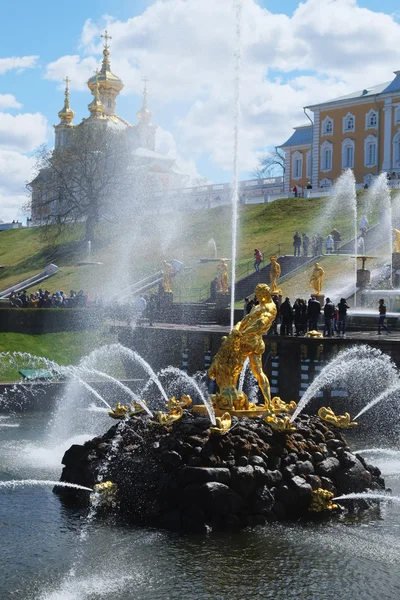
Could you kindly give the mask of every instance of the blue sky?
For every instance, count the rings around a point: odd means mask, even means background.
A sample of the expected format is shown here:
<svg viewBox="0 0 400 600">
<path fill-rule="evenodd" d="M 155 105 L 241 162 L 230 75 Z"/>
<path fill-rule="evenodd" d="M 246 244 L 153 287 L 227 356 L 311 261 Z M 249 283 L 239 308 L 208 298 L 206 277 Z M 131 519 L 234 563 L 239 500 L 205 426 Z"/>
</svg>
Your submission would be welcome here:
<svg viewBox="0 0 400 600">
<path fill-rule="evenodd" d="M 71 77 L 71 104 L 76 113 L 75 123 L 87 114 L 87 104 L 92 100 L 84 81 L 101 62 L 100 35 L 107 23 L 112 35 L 111 60 L 113 71 L 122 78 L 126 86 L 118 101 L 118 113 L 134 124 L 141 101 L 142 76 L 149 77 L 149 100 L 155 124 L 159 125 L 159 150 L 177 156 L 183 171 L 217 182 L 230 180 L 232 159 L 232 54 L 235 43 L 232 0 L 125 0 L 72 1 L 68 3 L 21 0 L 7 5 L 2 15 L 0 75 L 0 219 L 22 216 L 20 208 L 34 148 L 41 143 L 53 144 L 53 124 L 58 122 L 57 113 L 63 105 L 63 76 Z M 299 3 L 293 0 L 243 0 L 242 23 L 242 69 L 241 176 L 248 177 L 264 149 L 285 141 L 294 126 L 303 122 L 302 106 L 329 98 L 390 79 L 393 70 L 400 68 L 398 3 L 393 0 L 306 0 L 296 13 Z M 373 36 L 373 53 L 370 47 L 371 32 Z"/>
</svg>

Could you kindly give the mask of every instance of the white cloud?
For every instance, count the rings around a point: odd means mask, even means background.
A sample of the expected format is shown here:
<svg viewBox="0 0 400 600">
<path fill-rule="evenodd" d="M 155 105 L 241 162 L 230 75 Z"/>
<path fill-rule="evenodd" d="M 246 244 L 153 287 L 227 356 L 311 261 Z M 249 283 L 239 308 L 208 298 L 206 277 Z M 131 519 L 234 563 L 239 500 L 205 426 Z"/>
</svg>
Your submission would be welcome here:
<svg viewBox="0 0 400 600">
<path fill-rule="evenodd" d="M 32 114 L 28 113 L 24 113 L 13 115 L 4 112 L 0 112 L 0 147 L 9 150 L 14 150 L 22 152 L 29 152 L 33 150 L 38 146 L 46 141 L 47 137 L 47 120 L 42 114 L 38 113 Z"/>
<path fill-rule="evenodd" d="M 0 94 L 0 110 L 8 108 L 21 108 L 22 104 L 17 101 L 15 97 L 11 94 Z"/>
<path fill-rule="evenodd" d="M 400 67 L 400 26 L 392 16 L 360 7 L 355 0 L 304 0 L 291 16 L 271 13 L 252 0 L 243 0 L 242 21 L 242 38 L 240 167 L 242 171 L 254 169 L 260 148 L 283 143 L 291 133 L 292 127 L 307 121 L 302 107 L 392 79 L 392 71 Z M 100 36 L 106 26 L 112 38 L 110 55 L 112 70 L 122 78 L 125 85 L 124 94 L 137 94 L 142 87 L 141 79 L 145 75 L 149 80 L 149 101 L 160 108 L 168 106 L 171 131 L 181 154 L 188 162 L 206 153 L 217 167 L 230 170 L 232 165 L 233 125 L 233 52 L 236 44 L 233 4 L 231 0 L 166 0 L 154 2 L 141 14 L 124 22 L 106 16 L 98 23 L 89 20 L 84 24 L 80 44 L 84 58 L 77 56 L 62 57 L 48 66 L 47 77 L 59 81 L 68 73 L 74 81 L 72 85 L 82 89 L 101 59 L 102 43 Z"/>
<path fill-rule="evenodd" d="M 18 152 L 0 149 L 0 219 L 4 221 L 10 221 L 14 219 L 21 219 L 24 217 L 22 208 L 28 198 L 26 188 L 26 182 L 31 178 L 35 161 L 33 157 L 28 157 Z"/>
<path fill-rule="evenodd" d="M 32 68 L 36 66 L 37 61 L 39 57 L 31 55 L 33 56 L 18 57 L 0 58 L 0 75 L 12 70 L 16 69 L 20 71 L 20 72 L 28 68 Z"/>
</svg>

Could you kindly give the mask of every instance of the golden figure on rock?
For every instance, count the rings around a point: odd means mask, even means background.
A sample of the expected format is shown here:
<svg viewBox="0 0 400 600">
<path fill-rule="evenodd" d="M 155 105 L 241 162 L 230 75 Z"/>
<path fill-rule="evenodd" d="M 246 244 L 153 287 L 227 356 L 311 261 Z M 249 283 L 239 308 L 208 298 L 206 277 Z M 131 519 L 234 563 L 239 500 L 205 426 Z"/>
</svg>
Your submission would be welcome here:
<svg viewBox="0 0 400 600">
<path fill-rule="evenodd" d="M 216 417 L 216 426 L 210 427 L 211 434 L 212 433 L 214 433 L 219 435 L 223 435 L 227 433 L 230 429 L 232 425 L 232 420 L 231 415 L 227 412 L 223 414 L 222 413 L 221 417 Z"/>
<path fill-rule="evenodd" d="M 171 425 L 178 420 L 183 416 L 183 408 L 188 407 L 192 405 L 192 398 L 188 395 L 182 395 L 181 401 L 177 401 L 175 397 L 171 397 L 166 404 L 166 408 L 168 409 L 168 414 L 161 411 L 156 411 L 155 416 L 158 424 L 167 426 Z"/>
<path fill-rule="evenodd" d="M 217 293 L 226 295 L 229 294 L 229 288 L 228 269 L 228 265 L 225 259 L 221 259 L 217 267 L 218 271 Z"/>
<path fill-rule="evenodd" d="M 277 281 L 279 278 L 281 273 L 281 269 L 280 265 L 277 261 L 277 257 L 270 257 L 271 266 L 270 267 L 270 274 L 271 292 L 272 294 L 276 294 L 280 295 L 282 293 L 280 289 L 278 289 L 277 285 Z"/>
<path fill-rule="evenodd" d="M 343 415 L 336 415 L 330 407 L 321 407 L 318 411 L 318 415 L 320 418 L 328 423 L 337 427 L 346 429 L 356 427 L 357 423 L 351 421 L 350 414 L 346 413 Z"/>
<path fill-rule="evenodd" d="M 94 485 L 93 492 L 90 497 L 91 502 L 96 502 L 100 501 L 100 504 L 111 504 L 115 501 L 115 497 L 117 490 L 117 485 L 110 481 L 106 481 Z"/>
<path fill-rule="evenodd" d="M 314 295 L 320 296 L 319 295 L 321 294 L 323 281 L 323 277 L 325 273 L 323 269 L 320 265 L 319 263 L 315 263 L 315 265 L 311 275 L 310 282 L 313 288 L 315 293 Z"/>
<path fill-rule="evenodd" d="M 297 408 L 297 404 L 293 401 L 289 402 L 291 403 L 286 403 L 283 401 L 278 397 L 273 397 L 271 401 L 271 407 L 272 411 L 276 414 L 283 413 L 287 413 L 292 414 L 295 410 Z"/>
<path fill-rule="evenodd" d="M 109 416 L 115 419 L 123 419 L 126 415 L 127 413 L 130 409 L 130 407 L 128 406 L 121 405 L 121 403 L 117 403 L 117 404 L 114 409 L 112 409 L 108 412 Z"/>
<path fill-rule="evenodd" d="M 334 494 L 331 492 L 322 488 L 318 488 L 312 492 L 312 500 L 308 511 L 315 512 L 321 512 L 334 510 L 338 508 L 338 505 L 332 502 L 333 497 L 334 499 Z"/>
<path fill-rule="evenodd" d="M 393 242 L 393 252 L 398 253 L 400 253 L 400 230 L 396 229 L 393 229 L 393 232 L 395 235 Z"/>
<path fill-rule="evenodd" d="M 217 396 L 217 405 L 232 407 L 235 399 L 240 401 L 239 394 L 235 388 L 244 363 L 245 359 L 249 358 L 250 366 L 264 397 L 266 407 L 270 409 L 271 402 L 269 381 L 262 368 L 262 356 L 265 349 L 265 345 L 262 336 L 268 331 L 276 317 L 277 309 L 271 297 L 270 288 L 265 284 L 258 284 L 255 289 L 255 296 L 259 304 L 253 307 L 250 313 L 235 325 L 230 334 L 224 339 L 220 349 L 215 356 L 212 364 L 208 372 L 209 377 L 215 379 L 220 390 Z"/>
<path fill-rule="evenodd" d="M 171 264 L 165 261 L 164 262 L 164 267 L 162 273 L 163 278 L 162 282 L 162 286 L 165 293 L 172 293 L 171 282 L 171 280 L 173 276 L 173 269 Z"/>
</svg>

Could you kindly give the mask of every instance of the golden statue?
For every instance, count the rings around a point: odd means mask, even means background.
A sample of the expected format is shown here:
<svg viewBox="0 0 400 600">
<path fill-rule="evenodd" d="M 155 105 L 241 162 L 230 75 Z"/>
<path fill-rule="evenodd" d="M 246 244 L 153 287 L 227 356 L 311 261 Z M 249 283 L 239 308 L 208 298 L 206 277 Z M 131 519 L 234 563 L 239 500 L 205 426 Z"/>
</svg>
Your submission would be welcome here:
<svg viewBox="0 0 400 600">
<path fill-rule="evenodd" d="M 319 296 L 321 293 L 322 289 L 323 277 L 325 273 L 323 269 L 320 265 L 319 263 L 315 263 L 315 265 L 311 275 L 310 282 L 315 292 L 314 296 L 315 295 Z"/>
<path fill-rule="evenodd" d="M 171 282 L 171 280 L 173 276 L 173 269 L 171 264 L 165 261 L 164 262 L 164 268 L 162 272 L 163 279 L 162 282 L 162 286 L 165 293 L 172 293 Z"/>
<path fill-rule="evenodd" d="M 292 424 L 289 416 L 279 417 L 268 411 L 264 417 L 264 421 L 269 425 L 275 430 L 285 433 L 289 433 L 296 430 L 295 426 Z"/>
<path fill-rule="evenodd" d="M 283 401 L 278 397 L 273 397 L 271 401 L 271 408 L 274 413 L 277 414 L 284 412 L 291 414 L 296 410 L 297 404 L 293 401 L 289 402 L 291 403 L 286 403 Z"/>
<path fill-rule="evenodd" d="M 242 370 L 245 359 L 249 358 L 250 366 L 264 397 L 266 409 L 271 410 L 271 402 L 269 381 L 262 368 L 262 356 L 266 347 L 262 336 L 268 331 L 276 317 L 277 311 L 276 306 L 271 297 L 270 288 L 265 284 L 258 284 L 255 289 L 255 297 L 259 302 L 244 319 L 236 324 L 229 335 L 224 339 L 220 348 L 216 355 L 208 372 L 209 377 L 215 379 L 220 390 L 217 400 L 231 408 L 235 399 L 238 399 L 238 393 L 236 389 L 238 378 Z"/>
<path fill-rule="evenodd" d="M 126 415 L 129 410 L 129 406 L 120 405 L 122 404 L 118 402 L 114 409 L 112 409 L 108 412 L 109 416 L 115 419 L 121 419 L 125 418 Z"/>
<path fill-rule="evenodd" d="M 356 422 L 352 422 L 349 413 L 345 413 L 344 415 L 336 415 L 330 407 L 321 407 L 318 411 L 318 415 L 320 418 L 328 423 L 337 427 L 346 429 L 355 427 L 357 424 Z"/>
<path fill-rule="evenodd" d="M 280 265 L 277 261 L 277 257 L 270 257 L 271 266 L 270 267 L 270 273 L 271 293 L 274 294 L 280 294 L 282 293 L 280 289 L 278 289 L 277 285 L 277 281 L 279 278 L 281 273 L 281 269 Z"/>
<path fill-rule="evenodd" d="M 328 510 L 334 510 L 338 508 L 338 504 L 332 503 L 332 499 L 334 498 L 334 494 L 331 492 L 322 488 L 318 488 L 312 492 L 312 500 L 308 511 L 315 512 L 322 512 Z"/>
<path fill-rule="evenodd" d="M 393 242 L 393 252 L 398 253 L 400 253 L 400 230 L 396 229 L 393 229 L 393 232 L 395 235 Z"/>
<path fill-rule="evenodd" d="M 177 401 L 175 397 L 171 397 L 166 404 L 166 408 L 168 409 L 168 414 L 161 411 L 156 411 L 155 416 L 158 424 L 168 426 L 172 424 L 178 420 L 183 416 L 183 408 L 186 408 L 192 405 L 192 398 L 188 395 L 182 395 L 181 401 Z"/>
<path fill-rule="evenodd" d="M 229 292 L 228 268 L 227 260 L 221 259 L 219 264 L 217 268 L 219 273 L 217 283 L 217 293 L 227 295 Z"/>
<path fill-rule="evenodd" d="M 222 435 L 226 434 L 230 429 L 232 424 L 232 419 L 230 414 L 226 412 L 226 413 L 222 414 L 221 417 L 216 416 L 216 426 L 210 428 L 211 433 Z"/>
<path fill-rule="evenodd" d="M 112 504 L 115 500 L 117 489 L 117 485 L 110 481 L 105 481 L 94 485 L 93 492 L 90 496 L 90 501 L 98 503 L 99 499 L 101 504 Z"/>
</svg>

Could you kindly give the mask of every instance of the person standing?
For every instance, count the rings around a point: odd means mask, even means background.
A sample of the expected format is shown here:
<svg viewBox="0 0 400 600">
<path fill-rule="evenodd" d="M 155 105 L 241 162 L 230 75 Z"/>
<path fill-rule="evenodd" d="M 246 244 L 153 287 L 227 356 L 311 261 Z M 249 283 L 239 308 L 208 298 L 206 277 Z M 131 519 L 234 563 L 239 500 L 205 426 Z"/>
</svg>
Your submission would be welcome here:
<svg viewBox="0 0 400 600">
<path fill-rule="evenodd" d="M 272 299 L 275 304 L 276 310 L 276 316 L 272 324 L 270 331 L 271 335 L 278 335 L 278 329 L 277 329 L 279 317 L 279 311 L 280 305 L 279 296 L 275 295 L 272 295 Z"/>
<path fill-rule="evenodd" d="M 378 335 L 381 335 L 381 329 L 383 328 L 387 333 L 391 333 L 387 327 L 385 323 L 387 308 L 384 299 L 380 299 L 378 305 L 379 314 L 378 321 Z"/>
<path fill-rule="evenodd" d="M 335 311 L 335 305 L 331 302 L 330 298 L 326 298 L 326 302 L 324 308 L 324 318 L 325 322 L 324 327 L 324 336 L 328 337 L 332 337 L 333 331 L 333 322 Z"/>
<path fill-rule="evenodd" d="M 292 335 L 293 310 L 290 301 L 290 299 L 286 296 L 284 303 L 283 301 L 279 309 L 279 314 L 281 317 L 281 322 L 280 335 Z"/>
<path fill-rule="evenodd" d="M 293 193 L 295 198 L 299 197 L 298 196 L 298 189 L 296 185 L 295 185 L 292 190 Z"/>
<path fill-rule="evenodd" d="M 347 314 L 347 310 L 350 308 L 347 303 L 345 298 L 341 298 L 337 306 L 338 310 L 338 317 L 337 324 L 338 332 L 338 336 L 346 337 Z"/>
<path fill-rule="evenodd" d="M 318 331 L 318 324 L 319 316 L 321 312 L 321 306 L 319 301 L 313 296 L 311 296 L 308 302 L 307 317 L 308 315 L 308 331 Z"/>
<path fill-rule="evenodd" d="M 329 234 L 327 237 L 325 244 L 327 254 L 332 254 L 334 247 L 334 242 L 333 237 Z"/>
<path fill-rule="evenodd" d="M 309 236 L 305 233 L 303 233 L 302 236 L 303 254 L 304 257 L 308 257 L 308 253 L 310 242 Z"/>
<path fill-rule="evenodd" d="M 301 242 L 301 238 L 300 234 L 296 231 L 293 238 L 294 255 L 296 258 L 296 256 L 300 257 Z"/>
</svg>

